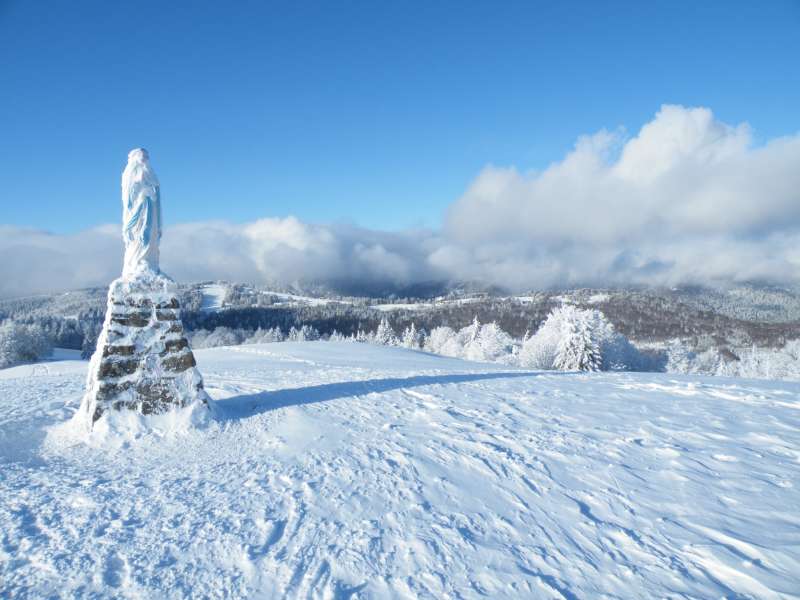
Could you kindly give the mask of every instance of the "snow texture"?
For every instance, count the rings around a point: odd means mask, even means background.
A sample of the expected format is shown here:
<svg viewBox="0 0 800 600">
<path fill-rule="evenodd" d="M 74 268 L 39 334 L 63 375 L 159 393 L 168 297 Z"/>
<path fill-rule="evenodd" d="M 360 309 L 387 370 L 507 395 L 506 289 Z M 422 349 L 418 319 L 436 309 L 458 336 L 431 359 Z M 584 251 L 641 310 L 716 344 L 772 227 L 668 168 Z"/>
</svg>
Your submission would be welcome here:
<svg viewBox="0 0 800 600">
<path fill-rule="evenodd" d="M 365 344 L 305 342 L 204 350 L 196 353 L 219 417 L 200 426 L 182 411 L 148 417 L 121 411 L 114 418 L 148 421 L 137 434 L 129 422 L 95 429 L 87 439 L 69 428 L 82 394 L 86 362 L 55 362 L 50 374 L 32 375 L 30 365 L 0 372 L 0 596 L 19 598 L 280 598 L 794 598 L 800 589 L 800 384 L 639 373 L 538 373 Z"/>
</svg>

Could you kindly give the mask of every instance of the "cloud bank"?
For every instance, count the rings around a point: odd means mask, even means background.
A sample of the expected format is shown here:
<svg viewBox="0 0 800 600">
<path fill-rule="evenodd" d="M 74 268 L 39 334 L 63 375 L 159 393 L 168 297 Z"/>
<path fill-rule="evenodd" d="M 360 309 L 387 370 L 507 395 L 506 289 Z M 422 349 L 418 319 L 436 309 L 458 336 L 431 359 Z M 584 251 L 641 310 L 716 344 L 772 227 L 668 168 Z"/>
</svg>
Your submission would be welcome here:
<svg viewBox="0 0 800 600">
<path fill-rule="evenodd" d="M 570 286 L 721 284 L 744 282 L 800 283 L 800 133 L 755 145 L 748 125 L 731 126 L 716 120 L 709 109 L 666 105 L 634 136 L 606 130 L 579 138 L 568 156 L 540 171 L 521 171 L 515 167 L 486 166 L 448 209 L 443 229 L 388 232 L 343 225 L 312 225 L 293 218 L 260 220 L 245 224 L 218 222 L 187 223 L 167 228 L 162 243 L 162 267 L 176 279 L 187 281 L 218 279 L 255 282 L 326 282 L 349 287 L 403 286 L 435 280 L 477 281 L 516 290 Z M 105 285 L 120 273 L 122 250 L 118 226 L 104 225 L 70 237 L 0 225 L 0 297 Z"/>
</svg>

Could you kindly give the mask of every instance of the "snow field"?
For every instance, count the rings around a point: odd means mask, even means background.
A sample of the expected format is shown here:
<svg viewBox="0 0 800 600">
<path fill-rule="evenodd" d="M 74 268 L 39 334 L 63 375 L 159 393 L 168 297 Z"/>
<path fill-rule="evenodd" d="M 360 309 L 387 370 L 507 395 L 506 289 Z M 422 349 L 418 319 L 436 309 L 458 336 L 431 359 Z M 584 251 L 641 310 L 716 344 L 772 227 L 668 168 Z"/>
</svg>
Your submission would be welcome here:
<svg viewBox="0 0 800 600">
<path fill-rule="evenodd" d="M 536 373 L 366 344 L 306 342 L 198 350 L 198 366 L 215 401 L 216 420 L 194 428 L 179 416 L 147 421 L 126 437 L 112 427 L 98 429 L 85 444 L 65 424 L 79 405 L 87 363 L 66 360 L 48 374 L 33 375 L 29 366 L 0 371 L 0 595 L 13 597 L 234 598 L 480 598 L 692 597 L 793 598 L 800 589 L 800 384 L 641 373 Z"/>
</svg>

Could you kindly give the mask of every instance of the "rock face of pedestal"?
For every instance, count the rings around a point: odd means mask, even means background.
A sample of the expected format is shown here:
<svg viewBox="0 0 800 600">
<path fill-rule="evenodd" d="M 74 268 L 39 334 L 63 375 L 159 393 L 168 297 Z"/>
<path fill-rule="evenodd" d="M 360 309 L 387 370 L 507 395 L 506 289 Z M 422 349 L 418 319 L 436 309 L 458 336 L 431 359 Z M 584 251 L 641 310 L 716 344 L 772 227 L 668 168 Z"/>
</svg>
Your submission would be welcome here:
<svg viewBox="0 0 800 600">
<path fill-rule="evenodd" d="M 129 153 L 127 165 L 122 175 L 123 240 L 126 246 L 122 277 L 111 283 L 103 329 L 90 364 L 87 386 L 80 414 L 90 428 L 109 411 L 130 410 L 145 415 L 166 413 L 172 409 L 195 405 L 207 410 L 210 404 L 180 319 L 180 307 L 175 283 L 159 270 L 159 243 L 162 234 L 160 184 L 151 166 L 147 151 L 137 147 Z"/>
<path fill-rule="evenodd" d="M 175 284 L 164 275 L 144 270 L 132 278 L 121 278 L 112 283 L 109 290 L 107 310 L 103 329 L 90 365 L 86 394 L 82 408 L 93 424 L 108 410 L 133 410 L 145 415 L 163 413 L 173 408 L 198 403 L 208 406 L 208 397 L 203 388 L 203 382 L 181 323 L 179 303 Z"/>
</svg>

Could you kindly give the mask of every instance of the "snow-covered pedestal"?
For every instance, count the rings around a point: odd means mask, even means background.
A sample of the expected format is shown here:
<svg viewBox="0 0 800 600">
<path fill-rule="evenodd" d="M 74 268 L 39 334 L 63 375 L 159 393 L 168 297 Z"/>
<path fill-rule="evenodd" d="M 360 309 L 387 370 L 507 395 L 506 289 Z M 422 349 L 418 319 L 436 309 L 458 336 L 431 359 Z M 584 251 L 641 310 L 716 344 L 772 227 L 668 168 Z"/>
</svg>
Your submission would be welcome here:
<svg viewBox="0 0 800 600">
<path fill-rule="evenodd" d="M 164 413 L 172 408 L 185 407 L 194 403 L 208 406 L 208 398 L 180 319 L 180 307 L 174 282 L 162 274 L 149 270 L 144 270 L 131 277 L 116 279 L 110 286 L 105 320 L 95 353 L 91 359 L 86 391 L 81 412 L 94 423 L 107 411 L 129 409 L 146 415 Z"/>
</svg>

